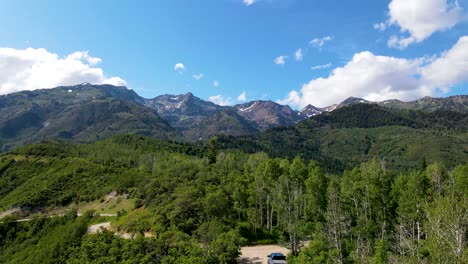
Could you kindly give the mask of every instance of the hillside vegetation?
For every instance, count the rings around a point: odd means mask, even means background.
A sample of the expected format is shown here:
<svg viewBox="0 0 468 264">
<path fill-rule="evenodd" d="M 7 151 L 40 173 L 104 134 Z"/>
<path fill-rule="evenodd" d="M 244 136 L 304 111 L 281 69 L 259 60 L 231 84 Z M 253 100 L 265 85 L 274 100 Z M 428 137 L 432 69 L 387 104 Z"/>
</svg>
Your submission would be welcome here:
<svg viewBox="0 0 468 264">
<path fill-rule="evenodd" d="M 468 166 L 462 162 L 455 166 L 439 163 L 419 162 L 417 168 L 400 172 L 388 168 L 389 162 L 379 159 L 371 159 L 344 172 L 329 175 L 316 161 L 300 158 L 274 158 L 263 152 L 248 154 L 238 151 L 220 151 L 215 137 L 204 144 L 183 144 L 161 141 L 139 136 L 119 136 L 91 144 L 78 144 L 50 141 L 15 149 L 0 156 L 0 211 L 19 207 L 25 215 L 59 208 L 71 208 L 103 199 L 112 191 L 127 197 L 135 203 L 130 210 L 119 210 L 117 219 L 111 219 L 113 229 L 137 234 L 134 239 L 126 240 L 107 231 L 96 234 L 87 234 L 86 229 L 91 223 L 105 222 L 91 211 L 78 218 L 72 209 L 64 217 L 38 218 L 28 222 L 15 222 L 15 216 L 3 218 L 0 224 L 0 263 L 235 263 L 241 245 L 280 242 L 287 244 L 292 251 L 289 263 L 413 263 L 417 262 L 440 263 L 465 263 L 468 259 L 466 231 L 468 203 Z M 301 240 L 310 240 L 309 246 L 299 250 Z M 143 238 L 144 232 L 151 232 L 155 237 Z"/>
<path fill-rule="evenodd" d="M 326 171 L 339 172 L 351 168 L 374 157 L 384 160 L 389 168 L 400 170 L 409 170 L 418 168 L 422 162 L 434 162 L 441 161 L 451 166 L 468 161 L 468 115 L 455 112 L 445 111 L 426 112 L 418 111 L 389 109 L 371 104 L 355 104 L 313 117 L 298 124 L 294 127 L 275 128 L 255 135 L 236 137 L 220 136 L 219 140 L 221 148 L 230 149 L 238 149 L 250 153 L 263 151 L 274 157 L 287 157 L 292 158 L 297 155 L 307 159 L 315 159 Z"/>
</svg>

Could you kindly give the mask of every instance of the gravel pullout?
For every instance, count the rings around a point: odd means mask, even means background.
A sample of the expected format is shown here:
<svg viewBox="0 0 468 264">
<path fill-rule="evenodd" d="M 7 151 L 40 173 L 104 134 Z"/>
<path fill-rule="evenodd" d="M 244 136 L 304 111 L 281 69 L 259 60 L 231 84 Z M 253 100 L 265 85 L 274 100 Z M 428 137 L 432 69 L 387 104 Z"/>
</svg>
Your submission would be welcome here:
<svg viewBox="0 0 468 264">
<path fill-rule="evenodd" d="M 264 245 L 260 246 L 241 247 L 241 255 L 238 260 L 238 264 L 263 264 L 267 263 L 267 255 L 274 253 L 282 253 L 286 255 L 290 252 L 287 248 L 277 245 Z"/>
</svg>

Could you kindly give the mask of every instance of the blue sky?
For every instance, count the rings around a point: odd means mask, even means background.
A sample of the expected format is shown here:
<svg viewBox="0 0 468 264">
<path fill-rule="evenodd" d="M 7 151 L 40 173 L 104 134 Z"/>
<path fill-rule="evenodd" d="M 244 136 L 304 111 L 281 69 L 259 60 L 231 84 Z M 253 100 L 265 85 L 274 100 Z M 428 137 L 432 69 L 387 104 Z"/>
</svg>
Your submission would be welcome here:
<svg viewBox="0 0 468 264">
<path fill-rule="evenodd" d="M 0 74 L 0 93 L 40 88 L 90 80 L 89 82 L 125 84 L 146 98 L 168 93 L 173 94 L 191 92 L 202 98 L 225 104 L 239 103 L 238 96 L 245 91 L 246 100 L 269 99 L 300 108 L 310 103 L 321 106 L 339 102 L 349 96 L 357 96 L 372 100 L 396 98 L 408 101 L 425 95 L 442 96 L 468 93 L 467 83 L 468 47 L 466 15 L 467 1 L 429 0 L 398 0 L 386 1 L 364 0 L 313 0 L 230 0 L 112 1 L 106 0 L 94 1 L 16 0 L 3 2 L 0 15 L 0 71 L 9 72 L 8 76 Z M 420 8 L 411 11 L 408 1 Z M 454 65 L 454 72 L 443 72 Z"/>
</svg>

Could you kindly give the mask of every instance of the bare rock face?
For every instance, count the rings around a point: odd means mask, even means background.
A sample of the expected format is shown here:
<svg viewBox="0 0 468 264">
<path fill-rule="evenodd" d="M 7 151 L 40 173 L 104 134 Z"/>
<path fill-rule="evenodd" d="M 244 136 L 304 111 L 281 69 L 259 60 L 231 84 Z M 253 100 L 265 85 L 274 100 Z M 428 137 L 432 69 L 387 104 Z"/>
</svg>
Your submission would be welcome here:
<svg viewBox="0 0 468 264">
<path fill-rule="evenodd" d="M 308 118 L 309 118 L 313 116 L 321 114 L 323 112 L 329 112 L 323 109 L 324 108 L 319 108 L 309 104 L 304 108 L 300 112 L 303 117 Z"/>
<path fill-rule="evenodd" d="M 401 101 L 397 100 L 390 100 L 384 101 L 379 103 L 379 105 L 390 108 L 398 109 L 419 110 L 433 112 L 438 110 L 453 111 L 465 114 L 468 113 L 468 95 L 458 95 L 445 98 L 439 98 L 425 97 L 414 101 L 406 102 Z"/>
<path fill-rule="evenodd" d="M 276 127 L 285 126 L 290 126 L 295 124 L 299 121 L 305 119 L 300 113 L 300 112 L 292 110 L 289 106 L 285 105 L 281 105 L 271 101 L 253 101 L 243 104 L 235 105 L 234 107 L 239 115 L 243 117 L 253 124 L 258 129 L 262 131 L 268 129 Z"/>
<path fill-rule="evenodd" d="M 179 130 L 184 131 L 189 130 L 200 125 L 201 121 L 223 110 L 225 107 L 220 106 L 208 101 L 205 101 L 195 96 L 191 93 L 179 95 L 163 95 L 150 99 L 146 100 L 145 105 L 156 110 L 159 115 L 168 121 L 170 125 Z"/>
<path fill-rule="evenodd" d="M 47 139 L 61 139 L 74 140 L 82 142 L 89 142 L 105 138 L 112 135 L 125 133 L 146 135 L 166 139 L 176 135 L 176 131 L 152 109 L 143 105 L 144 99 L 138 96 L 135 92 L 124 87 L 119 87 L 108 85 L 79 84 L 79 85 L 21 92 L 0 96 L 0 150 L 5 150 L 23 144 L 31 143 Z"/>
</svg>

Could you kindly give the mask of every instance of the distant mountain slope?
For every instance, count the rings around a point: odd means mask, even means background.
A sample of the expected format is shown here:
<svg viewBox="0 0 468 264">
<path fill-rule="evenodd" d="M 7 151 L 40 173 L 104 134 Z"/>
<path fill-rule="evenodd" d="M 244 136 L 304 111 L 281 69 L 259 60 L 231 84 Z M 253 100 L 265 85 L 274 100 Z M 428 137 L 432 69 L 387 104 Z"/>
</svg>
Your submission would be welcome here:
<svg viewBox="0 0 468 264">
<path fill-rule="evenodd" d="M 299 121 L 304 119 L 299 112 L 292 110 L 289 106 L 285 105 L 281 105 L 270 101 L 253 101 L 246 103 L 233 106 L 238 111 L 236 112 L 247 120 L 253 123 L 255 127 L 262 131 L 270 128 L 282 126 L 288 126 L 293 125 Z"/>
<path fill-rule="evenodd" d="M 31 91 L 26 91 L 0 96 L 0 150 L 8 149 L 15 146 L 51 138 L 68 139 L 78 141 L 92 141 L 115 134 L 130 133 L 152 136 L 159 138 L 193 141 L 204 140 L 214 135 L 243 136 L 274 128 L 298 125 L 301 126 L 339 128 L 355 128 L 349 124 L 362 128 L 373 128 L 392 121 L 394 125 L 400 125 L 418 128 L 445 126 L 460 127 L 459 123 L 467 120 L 450 121 L 453 114 L 440 112 L 440 110 L 449 110 L 455 113 L 464 114 L 468 113 L 468 96 L 464 95 L 441 98 L 424 98 L 410 102 L 391 100 L 379 103 L 370 102 L 360 98 L 351 97 L 338 104 L 320 108 L 309 105 L 299 112 L 287 106 L 270 101 L 253 101 L 232 106 L 220 106 L 197 97 L 190 93 L 178 95 L 163 95 L 150 99 L 142 98 L 131 89 L 109 85 L 96 85 L 84 84 Z M 418 110 L 437 113 L 438 119 L 424 121 L 426 117 L 409 110 Z M 347 107 L 364 104 L 372 107 L 358 106 L 348 113 Z M 403 110 L 396 114 L 390 109 Z"/>
<path fill-rule="evenodd" d="M 115 134 L 130 133 L 146 135 L 164 139 L 176 136 L 175 130 L 153 110 L 142 105 L 143 99 L 133 91 L 126 88 L 107 85 L 96 85 L 85 84 L 74 86 L 32 91 L 28 91 L 0 96 L 0 149 L 7 149 L 21 144 L 34 142 L 48 138 L 60 138 L 81 141 L 92 141 Z"/>
<path fill-rule="evenodd" d="M 167 120 L 169 124 L 183 133 L 189 140 L 195 140 L 204 139 L 208 135 L 222 134 L 229 135 L 241 135 L 250 134 L 257 131 L 262 131 L 273 127 L 294 125 L 298 121 L 305 119 L 298 112 L 293 110 L 288 106 L 280 105 L 271 101 L 254 101 L 233 106 L 220 106 L 208 101 L 204 101 L 190 93 L 179 95 L 162 95 L 155 98 L 146 100 L 145 105 L 156 110 L 160 116 Z"/>
<path fill-rule="evenodd" d="M 220 111 L 204 119 L 200 122 L 198 126 L 184 132 L 184 135 L 188 138 L 194 140 L 206 140 L 213 136 L 218 135 L 238 136 L 252 134 L 259 131 L 233 110 L 226 110 Z"/>
<path fill-rule="evenodd" d="M 292 157 L 299 155 L 307 159 L 314 159 L 318 161 L 330 171 L 339 171 L 353 166 L 374 157 L 386 160 L 390 166 L 395 166 L 399 169 L 410 169 L 418 167 L 424 159 L 430 162 L 443 161 L 450 165 L 468 161 L 468 115 L 449 111 L 424 112 L 383 108 L 375 104 L 353 104 L 334 111 L 315 116 L 299 123 L 295 127 L 275 128 L 255 135 L 238 137 L 220 137 L 219 141 L 222 148 L 231 149 L 239 149 L 249 152 L 264 151 L 274 156 L 285 157 Z"/>
<path fill-rule="evenodd" d="M 191 92 L 186 94 L 178 95 L 162 95 L 151 99 L 147 99 L 145 104 L 150 107 L 156 110 L 160 116 L 167 120 L 172 126 L 182 131 L 188 130 L 197 126 L 204 119 L 224 109 L 224 107 L 215 104 L 211 102 L 206 101 L 194 96 Z"/>
<path fill-rule="evenodd" d="M 378 103 L 379 105 L 390 108 L 403 109 L 428 111 L 432 112 L 437 110 L 441 110 L 454 111 L 462 113 L 468 113 L 468 95 L 459 95 L 455 96 L 451 96 L 446 98 L 436 98 L 426 97 L 413 101 L 408 102 L 404 102 L 397 100 L 389 100 Z"/>
<path fill-rule="evenodd" d="M 310 105 L 308 105 L 300 111 L 300 114 L 304 117 L 309 118 L 316 115 L 320 114 L 323 112 L 327 112 L 329 111 L 323 108 L 319 108 L 309 104 Z"/>
<path fill-rule="evenodd" d="M 463 113 L 468 113 L 468 95 L 458 95 L 445 98 L 437 98 L 425 97 L 414 101 L 404 102 L 396 99 L 379 102 L 373 102 L 360 98 L 354 97 L 350 97 L 340 103 L 321 108 L 310 105 L 307 106 L 301 110 L 301 115 L 308 118 L 325 112 L 330 112 L 343 107 L 346 106 L 363 103 L 368 104 L 377 104 L 383 107 L 396 109 L 419 110 L 430 112 L 433 112 L 439 110 L 453 111 Z"/>
<path fill-rule="evenodd" d="M 447 129 L 468 129 L 468 115 L 450 111 L 436 111 L 432 112 L 405 110 L 385 108 L 375 104 L 360 103 L 339 108 L 331 112 L 326 112 L 313 118 L 304 121 L 298 124 L 298 126 L 313 128 L 369 128 L 385 126 L 405 126 L 415 128 L 435 128 L 439 127 Z"/>
</svg>

